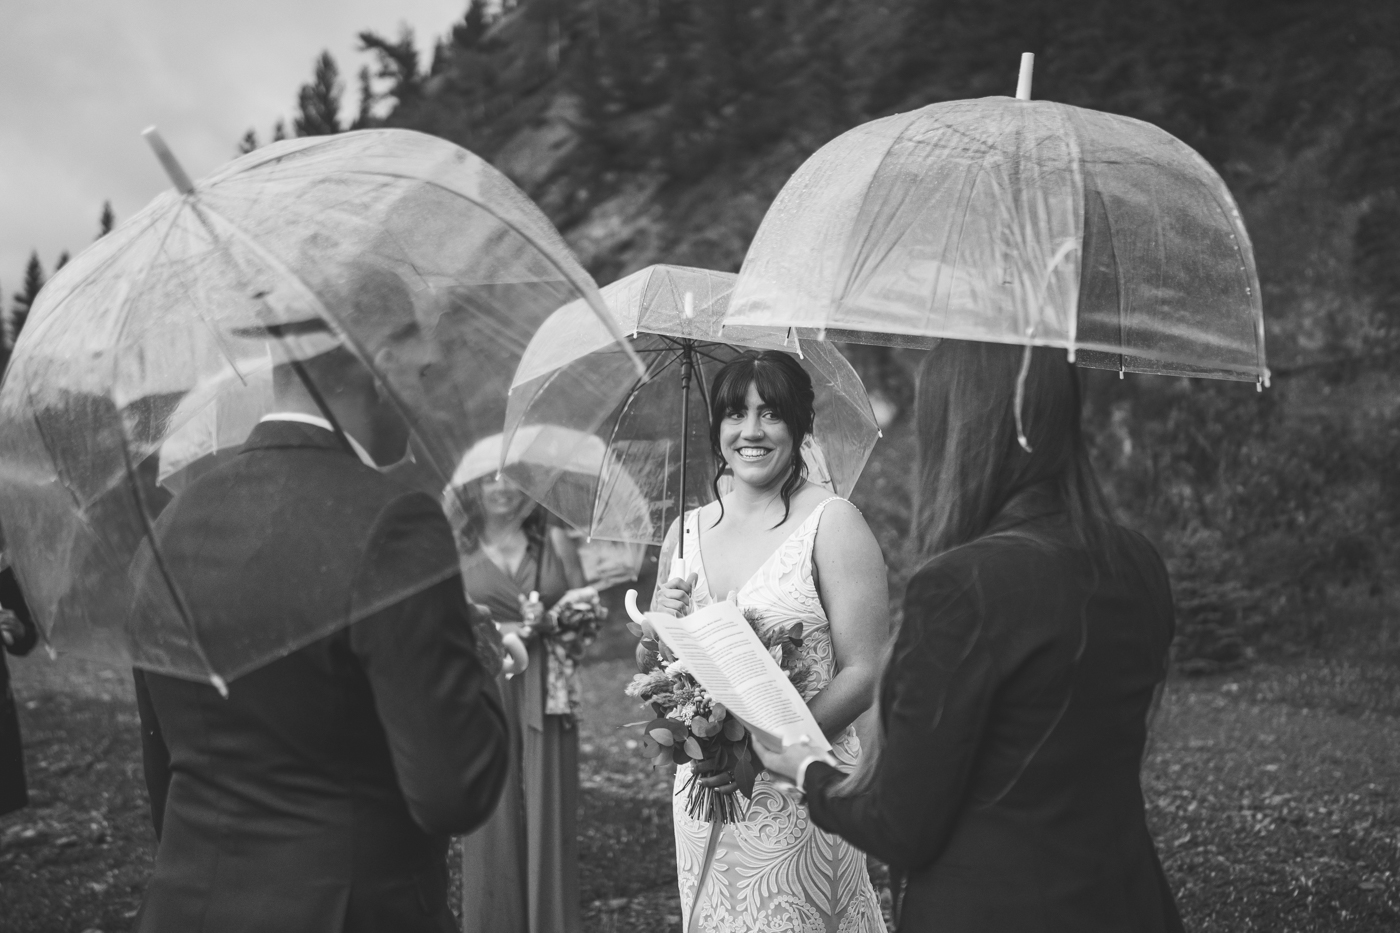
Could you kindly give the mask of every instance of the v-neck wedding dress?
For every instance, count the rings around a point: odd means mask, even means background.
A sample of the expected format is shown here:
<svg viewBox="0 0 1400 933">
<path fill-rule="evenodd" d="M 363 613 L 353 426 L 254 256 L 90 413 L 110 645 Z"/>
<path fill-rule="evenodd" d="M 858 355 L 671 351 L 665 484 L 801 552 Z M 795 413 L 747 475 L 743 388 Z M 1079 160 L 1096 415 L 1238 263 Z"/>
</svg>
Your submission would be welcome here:
<svg viewBox="0 0 1400 933">
<path fill-rule="evenodd" d="M 884 925 L 876 896 L 869 881 L 864 854 L 840 838 L 820 830 L 810 821 L 806 808 L 777 789 L 765 771 L 759 776 L 740 822 L 723 825 L 700 899 L 695 899 L 713 826 L 686 814 L 686 791 L 691 765 L 678 768 L 673 805 L 678 874 L 685 932 L 727 933 L 883 933 Z M 816 671 L 803 692 L 807 701 L 824 689 L 837 672 L 829 625 L 813 578 L 813 549 L 822 511 L 836 496 L 822 501 L 737 592 L 740 608 L 756 610 L 764 627 L 803 622 L 803 653 Z M 698 509 L 686 514 L 684 572 L 698 575 L 692 593 L 692 607 L 699 609 L 716 601 L 709 589 L 700 548 Z M 861 748 L 850 726 L 833 741 L 833 753 L 844 771 L 854 768 Z M 692 904 L 698 912 L 697 922 L 691 926 Z"/>
</svg>

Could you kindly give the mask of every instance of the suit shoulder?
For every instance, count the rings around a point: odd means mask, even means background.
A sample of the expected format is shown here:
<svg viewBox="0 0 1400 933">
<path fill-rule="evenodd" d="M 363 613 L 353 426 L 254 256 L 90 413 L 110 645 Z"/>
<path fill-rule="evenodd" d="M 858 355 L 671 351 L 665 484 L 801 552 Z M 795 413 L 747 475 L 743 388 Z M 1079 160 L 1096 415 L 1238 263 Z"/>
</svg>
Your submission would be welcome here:
<svg viewBox="0 0 1400 933">
<path fill-rule="evenodd" d="M 375 611 L 458 574 L 460 569 L 453 533 L 437 501 L 427 493 L 399 488 L 383 501 L 371 525 L 355 579 L 354 616 Z"/>
</svg>

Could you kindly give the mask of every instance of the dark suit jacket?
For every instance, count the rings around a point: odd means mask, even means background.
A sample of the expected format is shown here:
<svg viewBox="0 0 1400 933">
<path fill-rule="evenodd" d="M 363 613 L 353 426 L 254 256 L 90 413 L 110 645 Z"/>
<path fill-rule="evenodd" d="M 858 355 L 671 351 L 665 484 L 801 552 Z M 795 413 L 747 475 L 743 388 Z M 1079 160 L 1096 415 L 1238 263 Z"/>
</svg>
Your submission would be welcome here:
<svg viewBox="0 0 1400 933">
<path fill-rule="evenodd" d="M 29 804 L 24 769 L 22 742 L 15 701 L 10 688 L 10 678 L 4 652 L 0 652 L 0 816 L 20 809 Z M 27 654 L 37 643 L 37 631 L 12 569 L 7 568 L 0 572 L 0 607 L 13 611 L 24 625 L 25 633 L 15 644 L 5 646 L 6 652 L 19 656 Z"/>
<path fill-rule="evenodd" d="M 469 832 L 489 817 L 504 783 L 507 765 L 507 729 L 496 687 L 478 660 L 459 577 L 449 577 L 231 681 L 227 700 L 207 684 L 139 670 L 136 674 L 147 780 L 160 849 L 137 929 L 154 933 L 232 933 L 236 931 L 455 931 L 446 900 L 446 835 Z M 401 547 L 447 549 L 437 558 L 456 564 L 450 530 L 434 499 L 399 486 L 345 452 L 330 432 L 300 423 L 259 424 L 239 456 L 193 483 L 161 513 L 155 538 L 194 615 L 252 627 L 282 614 L 318 612 L 326 593 L 350 594 L 368 574 L 384 572 L 381 556 Z"/>
<path fill-rule="evenodd" d="M 947 933 L 1124 933 L 1182 930 L 1146 823 L 1139 773 L 1155 688 L 1164 680 L 1174 621 L 1168 579 L 1162 561 L 1145 538 L 1112 526 L 1105 556 L 1112 560 L 1095 573 L 1084 551 L 1073 544 L 1061 512 L 1023 499 L 1004 511 L 986 535 L 927 563 L 908 584 L 903 619 L 879 700 L 886 742 L 870 788 L 849 798 L 831 793 L 842 775 L 819 762 L 804 777 L 813 821 L 909 874 L 899 930 Z"/>
</svg>

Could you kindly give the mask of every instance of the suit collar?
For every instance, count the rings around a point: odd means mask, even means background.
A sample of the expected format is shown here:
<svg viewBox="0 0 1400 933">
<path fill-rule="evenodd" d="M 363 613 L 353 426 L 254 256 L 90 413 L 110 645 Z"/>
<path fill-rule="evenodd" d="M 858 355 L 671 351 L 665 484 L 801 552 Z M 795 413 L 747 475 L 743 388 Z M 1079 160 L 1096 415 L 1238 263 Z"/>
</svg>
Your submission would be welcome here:
<svg viewBox="0 0 1400 933">
<path fill-rule="evenodd" d="M 350 433 L 341 431 L 337 434 L 336 429 L 327 418 L 307 414 L 299 412 L 274 412 L 263 416 L 259 422 L 283 421 L 288 422 L 297 422 L 319 427 L 331 432 L 344 440 L 362 463 L 371 468 L 377 468 L 373 459 L 365 448 Z"/>
<path fill-rule="evenodd" d="M 346 450 L 332 431 L 315 425 L 291 421 L 266 421 L 256 425 L 242 447 L 243 452 L 266 449 L 285 448 L 302 448 L 323 449 L 355 459 L 353 454 Z"/>
</svg>

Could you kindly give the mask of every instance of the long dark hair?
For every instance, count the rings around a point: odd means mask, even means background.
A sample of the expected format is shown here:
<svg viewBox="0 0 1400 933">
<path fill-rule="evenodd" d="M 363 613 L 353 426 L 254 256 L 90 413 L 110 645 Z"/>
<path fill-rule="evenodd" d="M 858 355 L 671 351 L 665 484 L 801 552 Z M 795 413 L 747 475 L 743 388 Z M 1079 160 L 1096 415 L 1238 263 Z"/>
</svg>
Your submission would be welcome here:
<svg viewBox="0 0 1400 933">
<path fill-rule="evenodd" d="M 1064 512 L 1074 539 L 1086 550 L 1094 578 L 1110 560 L 1105 544 L 1113 515 L 1090 461 L 1081 427 L 1081 397 L 1078 376 L 1062 349 L 1033 348 L 1027 361 L 1024 347 L 945 339 L 927 353 L 918 371 L 915 418 L 919 440 L 914 513 L 914 541 L 924 561 L 986 534 L 997 515 L 1023 493 L 1042 492 Z M 838 794 L 857 794 L 871 787 L 877 771 L 884 738 L 882 724 L 854 773 L 841 784 Z M 1026 368 L 1020 420 L 1029 452 L 1021 445 L 1017 423 L 1017 383 L 1023 364 Z M 896 632 L 888 642 L 877 698 L 889 673 Z"/>
<path fill-rule="evenodd" d="M 1029 452 L 1019 443 L 1016 419 L 1017 378 L 1025 361 L 1024 347 L 945 339 L 925 356 L 918 373 L 916 413 L 919 447 L 915 501 L 915 540 L 924 560 L 980 537 L 1012 499 L 1035 486 L 1053 488 L 1077 541 L 1096 559 L 1102 555 L 1106 527 L 1114 519 L 1089 458 L 1081 427 L 1081 397 L 1078 376 L 1062 349 L 1033 348 L 1025 376 L 1021 418 Z"/>
<path fill-rule="evenodd" d="M 747 351 L 721 367 L 713 379 L 710 396 L 710 442 L 717 469 L 711 485 L 719 501 L 719 481 L 728 469 L 720 442 L 721 426 L 731 412 L 745 410 L 749 385 L 754 385 L 762 401 L 776 413 L 789 430 L 793 443 L 789 472 L 779 490 L 785 508 L 783 518 L 774 527 L 783 524 L 789 516 L 791 497 L 805 482 L 806 464 L 801 452 L 802 443 L 813 432 L 815 416 L 815 394 L 810 376 L 791 354 L 775 350 Z M 723 504 L 721 500 L 719 519 L 723 519 Z"/>
</svg>

